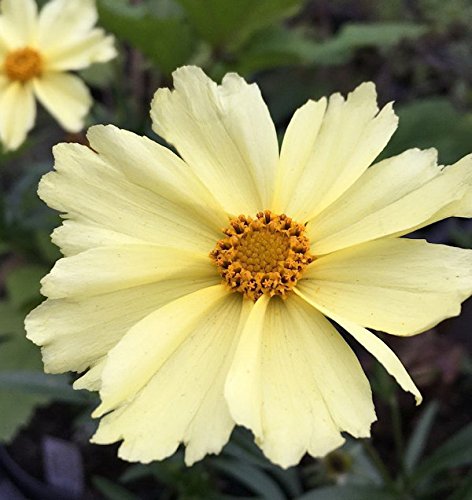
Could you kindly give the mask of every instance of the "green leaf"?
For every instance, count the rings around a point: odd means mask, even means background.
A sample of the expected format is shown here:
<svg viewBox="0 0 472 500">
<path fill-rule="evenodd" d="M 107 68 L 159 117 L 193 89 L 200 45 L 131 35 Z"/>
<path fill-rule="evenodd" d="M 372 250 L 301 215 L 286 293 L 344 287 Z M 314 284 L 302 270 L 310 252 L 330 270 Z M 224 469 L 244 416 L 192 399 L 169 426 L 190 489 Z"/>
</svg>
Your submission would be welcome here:
<svg viewBox="0 0 472 500">
<path fill-rule="evenodd" d="M 201 37 L 216 48 L 234 50 L 247 40 L 259 30 L 275 24 L 281 20 L 296 13 L 303 3 L 303 0 L 189 0 L 177 0 L 185 8 L 191 22 Z"/>
<path fill-rule="evenodd" d="M 99 476 L 95 476 L 92 478 L 92 482 L 96 489 L 108 500 L 139 500 L 139 497 L 128 490 L 117 484 L 103 477 Z"/>
<path fill-rule="evenodd" d="M 0 442 L 4 441 L 8 442 L 12 439 L 20 428 L 28 422 L 36 406 L 47 403 L 51 398 L 43 394 L 22 393 L 12 388 L 6 387 L 0 387 L 0 406 L 1 410 L 0 419 Z M 0 344 L 0 375 L 6 371 L 23 369 L 28 370 L 42 370 L 42 364 L 40 354 L 38 349 L 22 335 L 17 334 L 23 332 L 22 323 L 22 317 L 18 315 L 16 318 L 11 317 L 8 321 L 21 321 L 20 325 L 14 325 L 20 329 L 14 333 L 18 335 L 9 338 Z M 5 306 L 3 303 L 1 309 L 5 310 Z"/>
<path fill-rule="evenodd" d="M 462 482 L 458 487 L 448 499 L 449 500 L 461 500 L 468 499 L 472 498 L 472 474 L 469 474 Z"/>
<path fill-rule="evenodd" d="M 283 66 L 311 64 L 315 62 L 318 51 L 318 43 L 308 37 L 302 30 L 290 29 L 281 26 L 266 29 L 256 34 L 242 49 L 237 55 L 237 62 L 227 68 L 238 72 L 243 75 L 248 75 L 254 72 Z"/>
<path fill-rule="evenodd" d="M 76 403 L 84 403 L 88 401 L 87 392 L 74 391 L 70 384 L 70 378 L 66 375 L 50 375 L 37 371 L 14 371 L 0 370 L 0 390 L 7 390 L 16 391 L 23 394 L 33 394 L 46 396 L 55 400 Z"/>
<path fill-rule="evenodd" d="M 374 486 L 360 485 L 346 485 L 342 486 L 333 486 L 316 489 L 305 494 L 297 498 L 297 500 L 364 500 L 368 499 L 383 500 L 398 500 L 399 497 L 389 492 Z"/>
<path fill-rule="evenodd" d="M 254 466 L 233 460 L 222 459 L 221 457 L 211 461 L 212 466 L 216 469 L 239 482 L 251 491 L 263 498 L 269 500 L 285 500 L 286 498 L 284 494 L 278 485 L 270 475 Z"/>
<path fill-rule="evenodd" d="M 378 22 L 376 23 L 348 23 L 344 24 L 339 33 L 332 38 L 320 44 L 315 55 L 315 64 L 326 65 L 332 65 L 343 64 L 349 61 L 355 51 L 360 48 L 369 46 L 381 49 L 387 49 L 398 44 L 402 39 L 414 39 L 423 35 L 426 31 L 425 27 L 417 24 L 404 22 L 400 23 L 384 22 Z"/>
<path fill-rule="evenodd" d="M 453 163 L 463 156 L 469 154 L 472 134 L 472 114 L 464 114 L 457 111 L 447 99 L 438 97 L 420 100 L 395 108 L 400 119 L 399 127 L 382 156 L 386 157 L 396 155 L 409 148 L 415 147 L 424 148 L 436 147 L 439 152 L 441 162 L 445 164 Z"/>
<path fill-rule="evenodd" d="M 10 304 L 6 302 L 0 302 L 0 335 L 23 335 L 24 331 L 23 322 L 23 316 Z"/>
<path fill-rule="evenodd" d="M 411 436 L 406 448 L 404 459 L 405 468 L 407 472 L 411 472 L 417 463 L 419 458 L 421 457 L 425 447 L 433 424 L 439 408 L 438 402 L 433 401 L 425 408 Z"/>
<path fill-rule="evenodd" d="M 422 461 L 421 465 L 412 476 L 412 481 L 416 483 L 441 471 L 451 468 L 468 465 L 472 463 L 472 423 L 471 423 L 458 432 L 441 446 L 429 457 Z"/>
<path fill-rule="evenodd" d="M 31 304 L 36 305 L 40 300 L 40 296 L 39 292 L 41 279 L 48 271 L 48 269 L 42 266 L 31 264 L 13 269 L 7 276 L 5 282 L 5 286 L 9 297 L 9 301 L 13 307 L 20 309 Z"/>
<path fill-rule="evenodd" d="M 145 4 L 131 6 L 127 0 L 99 0 L 98 7 L 101 23 L 107 30 L 113 33 L 119 38 L 128 42 L 143 53 L 165 73 L 169 73 L 178 66 L 187 62 L 194 51 L 195 43 L 191 29 L 186 21 L 181 16 L 158 17 L 154 9 Z"/>
</svg>

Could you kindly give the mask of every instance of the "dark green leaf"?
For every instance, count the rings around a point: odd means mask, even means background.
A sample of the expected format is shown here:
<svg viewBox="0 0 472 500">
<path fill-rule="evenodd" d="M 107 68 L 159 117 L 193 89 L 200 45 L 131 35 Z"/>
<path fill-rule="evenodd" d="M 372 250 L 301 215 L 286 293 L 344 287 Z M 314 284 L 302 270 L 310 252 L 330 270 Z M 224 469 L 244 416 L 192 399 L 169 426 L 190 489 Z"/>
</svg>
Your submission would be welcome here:
<svg viewBox="0 0 472 500">
<path fill-rule="evenodd" d="M 9 272 L 6 278 L 5 284 L 10 303 L 16 308 L 20 309 L 32 303 L 36 304 L 40 299 L 39 288 L 40 290 L 40 279 L 46 275 L 49 270 L 42 266 L 30 264 L 28 265 L 16 268 Z"/>
<path fill-rule="evenodd" d="M 194 50 L 195 42 L 187 22 L 181 17 L 159 17 L 145 4 L 131 6 L 127 0 L 99 0 L 98 8 L 101 21 L 105 28 L 141 51 L 165 73 L 169 73 L 178 66 L 187 62 Z"/>
<path fill-rule="evenodd" d="M 50 375 L 37 371 L 10 371 L 0 370 L 0 390 L 9 390 L 24 394 L 35 394 L 49 397 L 55 400 L 77 403 L 83 403 L 88 400 L 87 393 L 73 390 L 69 382 L 69 377 L 64 375 Z"/>
<path fill-rule="evenodd" d="M 375 486 L 345 485 L 343 486 L 333 486 L 316 489 L 297 498 L 297 500 L 364 500 L 368 499 L 383 500 L 398 500 L 398 496 Z"/>
<path fill-rule="evenodd" d="M 11 388 L 3 387 L 0 390 L 0 406 L 1 410 L 0 427 L 0 441 L 7 441 L 11 440 L 19 429 L 28 422 L 36 406 L 47 403 L 51 398 L 43 394 L 25 393 L 19 392 Z M 42 364 L 39 349 L 35 346 L 23 336 L 22 318 L 16 335 L 0 343 L 0 375 L 8 370 L 42 370 Z"/>
<path fill-rule="evenodd" d="M 412 471 L 422 454 L 426 445 L 431 429 L 439 407 L 437 402 L 433 401 L 425 408 L 411 436 L 405 451 L 404 462 L 405 467 L 408 472 Z"/>
<path fill-rule="evenodd" d="M 282 27 L 271 27 L 260 32 L 253 37 L 250 41 L 238 54 L 236 63 L 228 68 L 234 70 L 243 75 L 248 75 L 254 72 L 282 66 L 301 65 L 315 63 L 319 45 L 315 41 L 311 39 L 301 30 L 289 29 Z"/>
<path fill-rule="evenodd" d="M 463 500 L 472 498 L 472 474 L 469 474 L 462 482 L 458 487 L 453 493 L 452 495 L 448 497 L 448 500 Z"/>
<path fill-rule="evenodd" d="M 259 30 L 273 25 L 282 19 L 296 13 L 304 1 L 302 0 L 190 0 L 178 0 L 180 4 L 184 6 L 191 21 L 202 38 L 217 48 L 223 48 L 234 50 Z"/>
<path fill-rule="evenodd" d="M 24 319 L 22 315 L 9 303 L 5 302 L 0 302 L 0 335 L 24 335 L 24 330 L 23 323 Z"/>
<path fill-rule="evenodd" d="M 381 49 L 387 49 L 397 44 L 404 39 L 412 39 L 417 38 L 426 32 L 426 28 L 421 25 L 410 23 L 401 23 L 380 22 L 376 23 L 346 23 L 341 29 L 339 33 L 332 38 L 318 45 L 317 52 L 313 54 L 315 58 L 315 64 L 328 65 L 344 64 L 351 58 L 355 50 L 360 48 L 369 46 Z"/>
<path fill-rule="evenodd" d="M 128 490 L 117 484 L 103 477 L 98 476 L 94 476 L 92 479 L 93 484 L 98 491 L 108 500 L 139 500 L 139 497 Z"/>
<path fill-rule="evenodd" d="M 472 423 L 457 433 L 436 450 L 432 455 L 423 461 L 412 477 L 415 483 L 433 475 L 443 470 L 456 467 L 468 465 L 472 463 Z"/>
<path fill-rule="evenodd" d="M 228 476 L 238 481 L 251 491 L 263 498 L 269 500 L 285 500 L 286 498 L 284 494 L 276 482 L 270 475 L 256 467 L 240 462 L 218 458 L 211 461 L 214 468 L 224 473 Z"/>
<path fill-rule="evenodd" d="M 472 132 L 472 114 L 465 114 L 458 112 L 446 98 L 432 98 L 430 99 L 418 100 L 410 104 L 396 107 L 396 111 L 400 118 L 399 127 L 385 151 L 382 157 L 392 156 L 412 147 L 427 148 L 434 147 L 438 149 L 442 163 L 451 164 L 470 152 Z"/>
</svg>

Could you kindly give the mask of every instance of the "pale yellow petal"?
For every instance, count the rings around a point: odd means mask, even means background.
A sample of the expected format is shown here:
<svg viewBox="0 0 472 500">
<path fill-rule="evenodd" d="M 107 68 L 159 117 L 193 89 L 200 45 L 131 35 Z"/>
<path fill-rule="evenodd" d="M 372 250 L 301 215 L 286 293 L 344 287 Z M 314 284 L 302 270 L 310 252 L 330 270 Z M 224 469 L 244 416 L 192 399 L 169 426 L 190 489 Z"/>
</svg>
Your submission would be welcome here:
<svg viewBox="0 0 472 500">
<path fill-rule="evenodd" d="M 32 129 L 36 116 L 36 105 L 32 89 L 30 84 L 22 84 L 18 82 L 12 82 L 0 93 L 0 138 L 6 150 L 16 150 L 25 140 L 28 132 Z"/>
<path fill-rule="evenodd" d="M 44 56 L 46 69 L 50 71 L 79 70 L 95 63 L 108 61 L 116 56 L 113 36 L 107 36 L 103 30 L 98 28 L 93 29 L 98 17 L 94 0 L 52 0 L 45 5 L 39 16 L 39 43 Z"/>
<path fill-rule="evenodd" d="M 347 331 L 362 345 L 382 364 L 390 375 L 394 377 L 403 390 L 412 393 L 418 406 L 422 401 L 422 396 L 404 366 L 392 350 L 378 337 L 368 330 L 358 325 L 335 316 L 331 318 Z"/>
<path fill-rule="evenodd" d="M 122 245 L 93 248 L 76 255 L 58 260 L 49 274 L 41 280 L 42 285 L 41 292 L 44 296 L 55 299 L 64 298 L 83 298 L 142 285 L 166 279 L 171 279 L 185 274 L 189 281 L 210 278 L 217 275 L 208 255 L 172 248 L 168 248 L 154 245 Z"/>
<path fill-rule="evenodd" d="M 189 280 L 184 275 L 177 278 L 117 291 L 106 294 L 78 299 L 69 299 L 47 300 L 28 315 L 25 322 L 28 338 L 42 347 L 43 360 L 46 372 L 59 373 L 70 371 L 81 372 L 94 365 L 114 347 L 132 326 L 163 305 L 182 296 L 218 282 L 217 278 L 197 280 Z"/>
<path fill-rule="evenodd" d="M 149 334 L 163 350 L 161 354 L 165 357 L 155 368 L 155 374 L 141 391 L 132 399 L 102 419 L 98 430 L 92 441 L 98 443 L 110 443 L 123 439 L 118 456 L 130 461 L 148 462 L 165 458 L 174 453 L 182 441 L 187 447 L 185 461 L 189 465 L 209 453 L 218 453 L 227 441 L 234 426 L 223 396 L 223 386 L 238 336 L 238 328 L 242 311 L 242 296 L 225 292 L 223 297 L 213 297 L 211 306 L 200 308 L 194 306 L 184 314 L 180 315 L 182 327 L 190 320 L 195 325 L 173 352 L 168 347 L 173 343 L 172 332 L 166 334 L 165 325 L 157 324 Z M 159 333 L 165 333 L 169 346 L 159 339 Z M 176 337 L 182 336 L 179 330 L 173 330 Z M 134 360 L 139 366 L 139 357 Z"/>
<path fill-rule="evenodd" d="M 296 465 L 306 451 L 313 456 L 323 456 L 343 443 L 341 432 L 346 431 L 357 437 L 369 435 L 370 424 L 375 418 L 369 384 L 355 356 L 341 337 L 325 318 L 302 300 L 292 294 L 286 302 L 275 298 L 258 305 L 262 298 L 255 305 L 243 330 L 226 385 L 225 394 L 231 414 L 236 422 L 251 429 L 256 437 L 256 441 L 268 458 L 282 467 Z"/>
<path fill-rule="evenodd" d="M 64 71 L 79 70 L 87 67 L 95 63 L 101 63 L 106 62 L 114 58 L 117 54 L 114 44 L 114 38 L 108 34 L 108 37 L 102 29 L 96 28 L 76 39 L 71 39 L 66 43 L 62 43 L 52 48 L 45 50 L 45 63 L 48 70 L 53 71 Z"/>
<path fill-rule="evenodd" d="M 243 213 L 253 214 L 268 207 L 273 195 L 276 168 L 278 159 L 278 146 L 275 128 L 257 85 L 247 83 L 236 74 L 226 74 L 220 87 L 205 75 L 201 69 L 194 67 L 183 67 L 173 72 L 175 90 L 159 89 L 155 94 L 151 112 L 154 130 L 167 141 L 175 146 L 180 154 L 229 214 L 236 215 Z"/>
<path fill-rule="evenodd" d="M 221 284 L 217 284 L 171 302 L 158 309 L 144 318 L 132 327 L 113 349 L 108 353 L 106 365 L 103 374 L 100 395 L 102 403 L 94 412 L 94 416 L 98 417 L 120 406 L 133 399 L 138 392 L 145 387 L 155 374 L 180 346 L 197 328 L 203 317 L 210 314 L 216 303 L 227 298 L 229 292 Z"/>
<path fill-rule="evenodd" d="M 364 83 L 349 95 L 346 101 L 338 94 L 332 95 L 325 113 L 323 100 L 318 103 L 309 104 L 296 115 L 287 136 L 284 140 L 283 151 L 277 183 L 281 186 L 276 202 L 279 210 L 288 213 L 297 220 L 306 221 L 312 218 L 341 196 L 366 170 L 384 148 L 397 126 L 397 118 L 389 104 L 378 113 L 375 86 L 371 83 Z M 295 154 L 292 164 L 287 153 L 299 148 L 299 154 Z M 311 116 L 312 123 L 307 126 Z"/>
<path fill-rule="evenodd" d="M 398 335 L 412 335 L 428 329 L 444 319 L 460 314 L 460 303 L 472 294 L 472 251 L 428 243 L 422 240 L 387 238 L 342 250 L 315 260 L 306 271 L 296 287 L 313 306 L 357 324 Z"/>
<path fill-rule="evenodd" d="M 66 256 L 71 256 L 96 247 L 113 246 L 117 246 L 133 244 L 147 244 L 147 242 L 127 235 L 89 222 L 85 223 L 72 220 L 65 220 L 62 224 L 54 230 L 51 236 L 52 242 L 59 247 L 62 253 Z"/>
<path fill-rule="evenodd" d="M 0 5 L 2 16 L 1 15 L 0 29 L 11 48 L 16 48 L 23 47 L 27 45 L 31 45 L 35 46 L 37 42 L 37 25 L 38 27 L 37 5 L 34 0 L 2 0 Z"/>
<path fill-rule="evenodd" d="M 37 97 L 41 103 L 61 125 L 66 130 L 72 132 L 78 132 L 84 127 L 84 120 L 92 104 L 92 97 L 87 87 L 79 77 L 70 74 L 59 72 L 45 72 L 42 76 L 33 80 L 34 90 Z"/>
<path fill-rule="evenodd" d="M 239 424 L 250 429 L 259 440 L 263 436 L 262 421 L 262 391 L 261 387 L 262 379 L 262 366 L 261 357 L 263 330 L 266 309 L 269 303 L 269 298 L 263 294 L 251 309 L 246 322 L 243 328 L 225 385 L 225 397 L 228 403 L 232 417 Z"/>
<path fill-rule="evenodd" d="M 459 185 L 456 195 L 451 197 L 452 198 L 448 204 L 446 199 L 433 216 L 408 229 L 397 232 L 394 236 L 401 236 L 446 218 L 451 217 L 463 217 L 468 218 L 472 217 L 472 183 L 471 179 L 472 165 L 472 154 L 464 157 L 453 165 L 445 167 L 442 174 L 455 175 L 456 181 L 460 182 L 461 178 L 464 180 L 465 184 Z"/>
<path fill-rule="evenodd" d="M 154 244 L 184 248 L 208 253 L 220 237 L 220 227 L 216 225 L 212 228 L 199 217 L 198 211 L 192 209 L 190 201 L 193 195 L 189 193 L 186 201 L 182 201 L 182 196 L 175 197 L 176 189 L 170 189 L 170 181 L 174 179 L 180 182 L 179 188 L 185 189 L 186 178 L 177 161 L 161 153 L 159 149 L 146 148 L 146 140 L 143 147 L 133 142 L 128 155 L 123 163 L 112 165 L 106 162 L 95 152 L 85 146 L 74 144 L 62 144 L 54 147 L 55 165 L 56 171 L 48 174 L 42 178 L 38 191 L 41 198 L 50 206 L 66 214 L 66 217 L 82 223 L 99 226 L 105 229 Z M 133 155 L 136 160 L 134 174 L 131 174 L 127 160 Z M 158 181 L 161 171 L 163 178 L 162 186 Z M 145 187 L 138 185 L 148 180 L 149 184 Z M 87 246 L 87 235 L 84 235 L 84 245 Z M 147 166 L 148 159 L 153 161 Z"/>
<path fill-rule="evenodd" d="M 50 0 L 45 4 L 40 13 L 39 18 L 39 41 L 42 48 L 47 49 L 58 46 L 62 44 L 66 44 L 71 40 L 76 40 L 91 30 L 97 21 L 98 15 L 95 4 L 95 0 Z"/>
<path fill-rule="evenodd" d="M 148 189 L 166 199 L 175 199 L 199 220 L 218 231 L 228 223 L 228 219 L 222 208 L 215 200 L 213 196 L 180 158 L 167 148 L 147 138 L 112 126 L 99 126 L 90 127 L 87 136 L 91 146 L 100 156 L 103 160 L 119 169 L 133 182 L 142 187 Z"/>
<path fill-rule="evenodd" d="M 76 390 L 100 391 L 102 381 L 101 377 L 106 361 L 106 355 L 94 363 L 87 372 L 86 372 L 79 378 L 73 383 L 73 388 Z"/>
<path fill-rule="evenodd" d="M 444 210 L 454 212 L 452 208 L 462 201 L 465 195 L 472 190 L 472 160 L 464 160 L 455 165 L 441 169 L 436 164 L 436 154 L 434 150 L 420 151 L 415 149 L 373 165 L 343 196 L 307 224 L 307 228 L 315 255 L 321 255 L 371 240 L 391 235 L 404 234 L 429 223 L 436 217 L 442 218 L 446 216 Z"/>
<path fill-rule="evenodd" d="M 318 101 L 310 100 L 295 112 L 285 132 L 280 154 L 280 159 L 278 167 L 278 173 L 276 181 L 276 190 L 271 207 L 276 213 L 283 213 L 287 206 L 291 195 L 298 187 L 299 181 L 308 162 L 313 153 L 317 138 L 325 115 L 327 104 L 327 99 L 323 98 Z"/>
<path fill-rule="evenodd" d="M 312 335 L 308 326 L 301 321 L 293 324 L 293 315 L 298 315 L 299 311 L 292 297 L 286 302 L 277 299 L 271 300 L 264 323 L 264 334 L 262 350 L 262 398 L 263 404 L 261 408 L 263 427 L 263 435 L 257 441 L 266 456 L 273 462 L 285 468 L 297 464 L 306 452 L 314 456 L 323 456 L 342 445 L 344 441 L 338 426 L 333 420 L 311 365 L 318 362 L 319 352 L 314 352 L 306 343 L 306 337 Z"/>
</svg>

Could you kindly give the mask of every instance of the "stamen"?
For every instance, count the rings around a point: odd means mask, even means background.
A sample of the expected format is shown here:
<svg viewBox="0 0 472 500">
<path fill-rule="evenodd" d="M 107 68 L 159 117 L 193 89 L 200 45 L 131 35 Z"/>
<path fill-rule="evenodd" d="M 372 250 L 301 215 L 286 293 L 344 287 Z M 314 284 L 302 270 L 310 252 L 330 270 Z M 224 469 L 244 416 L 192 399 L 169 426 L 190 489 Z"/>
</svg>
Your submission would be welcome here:
<svg viewBox="0 0 472 500">
<path fill-rule="evenodd" d="M 7 54 L 4 65 L 5 72 L 9 79 L 15 81 L 24 82 L 41 75 L 43 64 L 42 57 L 37 50 L 27 47 L 25 48 L 15 50 Z"/>
<path fill-rule="evenodd" d="M 304 235 L 305 226 L 295 222 L 284 214 L 276 215 L 267 210 L 258 213 L 255 219 L 248 216 L 241 215 L 230 220 L 230 225 L 222 231 L 227 237 L 218 241 L 214 250 L 210 253 L 210 257 L 217 267 L 221 276 L 232 291 L 242 293 L 247 297 L 254 301 L 264 294 L 271 296 L 280 295 L 283 299 L 293 289 L 305 268 L 313 261 L 314 257 L 309 253 L 310 247 L 308 238 Z"/>
</svg>

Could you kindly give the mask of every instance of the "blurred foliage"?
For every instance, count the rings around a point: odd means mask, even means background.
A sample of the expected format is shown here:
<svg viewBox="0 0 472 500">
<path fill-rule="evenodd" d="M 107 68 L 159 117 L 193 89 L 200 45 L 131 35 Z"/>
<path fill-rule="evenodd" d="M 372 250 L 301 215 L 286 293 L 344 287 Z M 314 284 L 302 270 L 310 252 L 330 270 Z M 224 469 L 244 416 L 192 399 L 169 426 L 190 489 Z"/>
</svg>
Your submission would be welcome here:
<svg viewBox="0 0 472 500">
<path fill-rule="evenodd" d="M 48 432 L 65 437 L 81 449 L 91 499 L 99 496 L 111 500 L 129 500 L 141 498 L 196 500 L 251 498 L 278 500 L 434 499 L 461 500 L 472 497 L 471 463 L 472 431 L 464 404 L 472 386 L 472 363 L 465 346 L 463 325 L 452 328 L 449 354 L 447 341 L 433 352 L 442 359 L 432 367 L 424 360 L 417 374 L 428 402 L 419 412 L 405 399 L 384 369 L 374 362 L 368 370 L 379 416 L 371 441 L 348 440 L 345 446 L 320 460 L 307 458 L 297 467 L 283 470 L 266 461 L 248 432 L 238 428 L 220 456 L 209 456 L 189 469 L 184 465 L 182 449 L 166 461 L 145 465 L 120 463 L 114 450 L 87 444 L 95 425 L 88 416 L 95 399 L 82 391 L 72 391 L 69 375 L 44 375 L 38 348 L 25 339 L 23 317 L 40 302 L 39 281 L 60 255 L 48 236 L 60 219 L 37 198 L 36 187 L 40 176 L 52 168 L 51 145 L 61 141 L 87 142 L 84 135 L 65 135 L 40 109 L 38 125 L 19 151 L 0 155 L 0 441 L 10 443 L 10 450 L 21 455 L 21 439 L 33 435 L 38 461 L 42 458 L 37 436 Z M 443 164 L 452 163 L 472 150 L 472 3 L 468 0 L 144 0 L 97 0 L 101 25 L 116 36 L 120 55 L 115 61 L 79 72 L 91 88 L 96 101 L 87 124 L 107 122 L 150 136 L 149 102 L 156 87 L 170 85 L 170 73 L 181 64 L 199 64 L 215 79 L 234 70 L 260 85 L 281 137 L 294 110 L 306 100 L 335 92 L 349 92 L 363 80 L 373 80 L 377 85 L 381 105 L 394 100 L 401 125 L 381 157 L 393 155 L 412 147 L 437 147 Z M 472 227 L 459 221 L 447 221 L 423 236 L 472 248 Z M 51 402 L 70 408 L 74 418 L 60 416 Z M 456 362 L 448 381 L 437 365 Z M 53 414 L 56 430 L 46 423 Z M 31 462 L 29 454 L 22 465 L 28 467 Z"/>
</svg>

